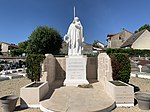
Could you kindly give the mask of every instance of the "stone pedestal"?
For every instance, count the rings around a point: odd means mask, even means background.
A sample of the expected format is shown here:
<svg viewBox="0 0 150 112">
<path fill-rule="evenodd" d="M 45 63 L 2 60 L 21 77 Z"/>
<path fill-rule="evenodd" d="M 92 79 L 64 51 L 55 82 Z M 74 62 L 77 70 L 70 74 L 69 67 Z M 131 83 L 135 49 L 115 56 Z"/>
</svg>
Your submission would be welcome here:
<svg viewBox="0 0 150 112">
<path fill-rule="evenodd" d="M 69 86 L 76 86 L 84 84 L 89 84 L 89 83 L 86 78 L 86 69 L 87 57 L 85 57 L 81 55 L 82 56 L 70 56 L 66 57 L 66 78 L 64 82 L 64 85 Z"/>
</svg>

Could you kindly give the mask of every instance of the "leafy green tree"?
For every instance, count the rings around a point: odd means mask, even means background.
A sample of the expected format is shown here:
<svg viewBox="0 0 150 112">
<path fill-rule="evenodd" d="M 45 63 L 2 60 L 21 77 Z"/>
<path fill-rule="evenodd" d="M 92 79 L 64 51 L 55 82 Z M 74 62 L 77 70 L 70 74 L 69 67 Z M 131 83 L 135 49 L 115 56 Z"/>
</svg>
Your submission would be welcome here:
<svg viewBox="0 0 150 112">
<path fill-rule="evenodd" d="M 26 51 L 28 45 L 28 41 L 26 41 L 18 43 L 18 47 Z"/>
<path fill-rule="evenodd" d="M 26 62 L 27 70 L 26 70 L 28 78 L 31 79 L 32 83 L 34 81 L 40 81 L 41 67 L 41 62 L 44 60 L 45 56 L 41 54 L 29 54 L 26 59 Z"/>
<path fill-rule="evenodd" d="M 150 31 L 150 25 L 148 24 L 146 24 L 141 27 L 136 31 L 134 32 L 136 33 L 145 29 L 148 29 L 146 30 Z"/>
<path fill-rule="evenodd" d="M 11 53 L 11 56 L 18 56 L 24 54 L 22 53 L 27 53 L 27 51 L 28 41 L 26 41 L 18 43 L 18 47 L 20 47 L 16 49 L 12 49 L 10 53 Z"/>
<path fill-rule="evenodd" d="M 47 27 L 48 26 L 40 26 L 38 27 L 34 30 L 29 38 L 28 42 L 27 51 L 28 53 L 33 54 L 47 54 L 45 53 L 58 54 L 60 51 L 61 46 L 62 48 L 62 39 L 60 35 L 55 29 Z"/>
</svg>

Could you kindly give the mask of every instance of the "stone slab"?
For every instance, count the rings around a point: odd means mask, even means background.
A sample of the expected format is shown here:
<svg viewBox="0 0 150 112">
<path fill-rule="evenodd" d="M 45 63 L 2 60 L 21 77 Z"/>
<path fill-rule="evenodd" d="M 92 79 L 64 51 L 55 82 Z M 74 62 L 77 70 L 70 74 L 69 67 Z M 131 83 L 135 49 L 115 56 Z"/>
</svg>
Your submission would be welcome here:
<svg viewBox="0 0 150 112">
<path fill-rule="evenodd" d="M 104 91 L 103 86 L 100 82 L 95 82 L 93 83 L 92 84 L 93 88 L 88 88 L 70 87 L 63 87 L 56 89 L 55 90 L 50 98 L 46 100 L 40 102 L 40 109 L 45 112 L 100 112 L 109 112 L 113 109 L 114 109 L 116 105 L 115 106 L 115 101 Z"/>
</svg>

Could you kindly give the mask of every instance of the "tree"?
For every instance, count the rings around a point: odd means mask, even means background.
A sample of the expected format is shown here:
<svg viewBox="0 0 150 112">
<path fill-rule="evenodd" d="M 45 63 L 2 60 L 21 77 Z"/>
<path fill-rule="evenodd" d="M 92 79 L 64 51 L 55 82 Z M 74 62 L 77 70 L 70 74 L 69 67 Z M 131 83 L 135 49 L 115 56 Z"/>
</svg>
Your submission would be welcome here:
<svg viewBox="0 0 150 112">
<path fill-rule="evenodd" d="M 18 43 L 18 47 L 26 51 L 28 45 L 28 41 L 26 41 Z"/>
<path fill-rule="evenodd" d="M 26 41 L 18 43 L 18 47 L 20 47 L 16 49 L 12 49 L 10 53 L 11 53 L 11 56 L 18 56 L 24 54 L 22 53 L 27 53 L 27 51 L 28 41 Z"/>
<path fill-rule="evenodd" d="M 148 24 L 146 24 L 141 27 L 136 31 L 134 32 L 136 33 L 141 31 L 145 29 L 148 29 L 146 30 L 150 31 L 150 25 Z"/>
<path fill-rule="evenodd" d="M 34 30 L 29 38 L 28 42 L 27 51 L 28 53 L 33 54 L 47 54 L 45 53 L 58 54 L 60 51 L 61 46 L 62 48 L 62 39 L 60 35 L 55 29 L 47 27 L 48 26 L 40 26 L 38 27 Z"/>
</svg>

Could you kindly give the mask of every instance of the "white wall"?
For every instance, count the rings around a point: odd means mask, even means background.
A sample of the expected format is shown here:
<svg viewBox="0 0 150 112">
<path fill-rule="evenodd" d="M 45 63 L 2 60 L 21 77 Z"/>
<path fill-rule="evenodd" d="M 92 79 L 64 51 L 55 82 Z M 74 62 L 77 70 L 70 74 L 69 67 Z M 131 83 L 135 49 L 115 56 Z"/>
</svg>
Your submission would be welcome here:
<svg viewBox="0 0 150 112">
<path fill-rule="evenodd" d="M 136 41 L 132 44 L 131 48 L 136 49 L 150 49 L 150 33 L 147 29 Z"/>
<path fill-rule="evenodd" d="M 0 52 L 8 52 L 8 45 L 4 43 L 2 43 L 1 47 L 2 51 Z"/>
</svg>

